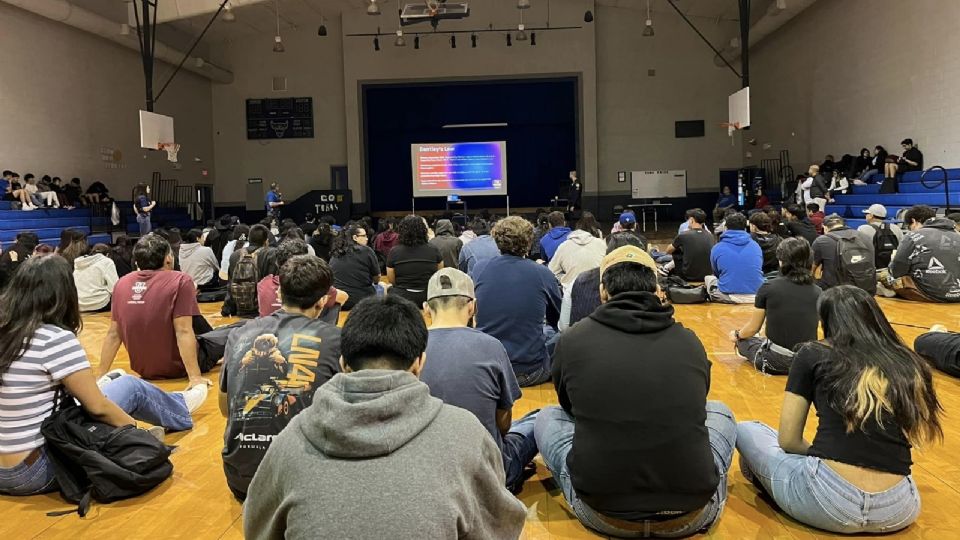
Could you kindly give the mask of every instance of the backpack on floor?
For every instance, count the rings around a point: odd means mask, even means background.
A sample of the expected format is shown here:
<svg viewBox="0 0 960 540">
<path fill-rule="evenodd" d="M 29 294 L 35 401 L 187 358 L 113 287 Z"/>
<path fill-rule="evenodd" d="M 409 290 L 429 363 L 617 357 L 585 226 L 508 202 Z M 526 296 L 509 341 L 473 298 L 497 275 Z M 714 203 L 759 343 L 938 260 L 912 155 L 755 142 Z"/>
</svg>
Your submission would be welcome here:
<svg viewBox="0 0 960 540">
<path fill-rule="evenodd" d="M 875 254 L 875 268 L 885 268 L 889 266 L 893 253 L 899 245 L 899 241 L 896 236 L 892 231 L 890 223 L 884 223 L 874 227 L 876 231 L 873 238 L 873 243 Z"/>
<path fill-rule="evenodd" d="M 244 248 L 234 269 L 229 287 L 230 295 L 236 307 L 236 314 L 241 317 L 255 317 L 259 314 L 257 290 L 257 284 L 259 280 L 256 258 L 256 253 L 252 254 Z"/>
<path fill-rule="evenodd" d="M 876 267 L 871 249 L 858 234 L 848 237 L 841 237 L 831 233 L 827 234 L 837 242 L 837 258 L 839 285 L 853 285 L 875 295 L 877 290 Z"/>
<path fill-rule="evenodd" d="M 42 422 L 41 431 L 46 443 L 45 448 L 64 499 L 78 505 L 77 509 L 49 513 L 50 517 L 76 512 L 82 517 L 86 515 L 91 499 L 105 503 L 131 498 L 148 492 L 172 475 L 173 466 L 169 459 L 171 448 L 165 445 L 148 432 L 129 425 L 117 428 L 90 418 L 71 396 L 61 389 L 56 393 L 54 412 Z"/>
</svg>

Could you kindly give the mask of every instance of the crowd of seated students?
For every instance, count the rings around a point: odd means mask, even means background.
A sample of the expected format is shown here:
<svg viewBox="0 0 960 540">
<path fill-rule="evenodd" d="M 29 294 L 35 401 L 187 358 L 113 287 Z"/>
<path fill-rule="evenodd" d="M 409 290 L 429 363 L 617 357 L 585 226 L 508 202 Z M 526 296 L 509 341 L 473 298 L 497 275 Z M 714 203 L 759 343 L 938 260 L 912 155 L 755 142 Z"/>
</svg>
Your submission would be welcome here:
<svg viewBox="0 0 960 540">
<path fill-rule="evenodd" d="M 111 200 L 108 188 L 100 181 L 95 181 L 84 191 L 79 178 L 73 177 L 68 184 L 63 184 L 61 178 L 44 175 L 38 179 L 33 173 L 27 173 L 22 180 L 19 173 L 9 170 L 4 170 L 0 179 L 0 201 L 18 202 L 20 210 L 31 211 L 40 208 L 59 208 L 72 209 Z"/>
<path fill-rule="evenodd" d="M 835 264 L 846 236 L 874 246 L 867 233 L 846 229 L 839 216 L 826 216 L 821 237 L 798 205 L 790 205 L 776 225 L 766 211 L 747 216 L 729 210 L 716 236 L 705 228 L 706 212 L 687 211 L 687 226 L 666 250 L 673 260 L 658 266 L 629 214 L 606 242 L 588 218 L 571 231 L 562 215 L 550 215 L 536 254 L 534 224 L 520 216 L 471 221 L 467 238 L 442 219 L 431 229 L 421 216 L 408 216 L 379 233 L 391 247 L 383 256 L 390 287 L 382 287 L 378 253 L 367 245 L 375 230 L 368 219 L 335 228 L 321 219 L 302 228 L 276 218 L 249 228 L 225 218 L 200 231 L 155 231 L 131 245 L 86 247 L 86 237 L 66 232 L 54 256 L 34 255 L 36 236 L 25 232 L 0 259 L 10 281 L 2 301 L 18 308 L 0 314 L 0 328 L 17 329 L 21 346 L 1 337 L 0 394 L 14 391 L 5 376 L 26 360 L 42 364 L 49 389 L 64 384 L 91 414 L 119 427 L 137 418 L 170 430 L 191 429 L 190 413 L 204 401 L 210 381 L 203 377 L 222 359 L 219 406 L 227 419 L 223 469 L 233 495 L 245 501 L 244 526 L 248 538 L 363 536 L 383 529 L 384 521 L 361 516 L 383 515 L 397 535 L 518 538 L 526 512 L 515 496 L 531 472 L 531 460 L 539 452 L 578 520 L 595 531 L 612 536 L 684 536 L 707 530 L 721 518 L 734 449 L 740 449 L 745 473 L 791 517 L 820 529 L 845 533 L 893 531 L 909 526 L 919 514 L 919 498 L 910 473 L 910 445 L 941 437 L 939 407 L 927 364 L 900 342 L 869 292 L 845 284 Z M 657 276 L 671 270 L 689 281 L 706 281 L 714 301 L 754 303 L 756 311 L 731 337 L 739 353 L 760 371 L 788 376 L 780 433 L 758 423 L 736 421 L 728 406 L 707 400 L 711 365 L 697 335 L 676 322 Z M 198 286 L 227 260 L 226 284 L 249 259 L 255 269 L 257 318 L 231 326 L 218 349 L 203 345 L 215 331 L 198 311 Z M 890 257 L 889 276 L 874 272 L 873 281 L 902 279 L 941 264 L 936 246 L 960 252 L 960 225 L 915 206 L 906 216 L 911 230 Z M 56 489 L 38 432 L 22 445 L 0 443 L 0 468 L 14 471 L 0 493 L 29 494 Z M 76 341 L 82 292 L 86 289 L 89 308 L 112 311 L 96 376 Z M 514 420 L 511 410 L 525 387 L 553 381 L 561 404 Z M 958 335 L 936 331 L 922 336 L 924 351 L 944 371 L 960 364 Z M 145 379 L 187 378 L 187 390 L 171 394 L 110 367 L 122 345 L 130 355 L 130 368 Z M 79 350 L 69 364 L 47 364 L 42 350 L 59 339 Z M 812 403 L 820 424 L 812 445 L 802 439 L 802 429 Z M 311 255 L 309 239 L 330 233 L 329 258 Z M 342 331 L 323 316 L 336 304 L 352 313 Z M 399 512 L 401 494 L 429 503 L 430 512 Z M 25 299 L 14 292 L 54 279 L 61 285 Z M 873 238 L 884 238 L 883 209 L 871 207 Z M 842 505 L 856 520 L 837 520 L 823 504 Z M 33 418 L 37 427 L 50 409 L 39 404 Z M 867 494 L 882 506 L 857 504 Z M 817 343 L 817 322 L 823 323 L 825 340 Z M 127 252 L 130 272 L 117 272 Z M 960 273 L 942 260 L 946 276 Z M 269 421 L 246 422 L 251 413 Z M 812 459 L 830 466 L 808 468 Z"/>
<path fill-rule="evenodd" d="M 797 178 L 796 193 L 796 202 L 806 204 L 815 201 L 822 210 L 827 202 L 832 201 L 834 193 L 847 193 L 851 184 L 864 185 L 881 182 L 881 193 L 897 193 L 899 180 L 907 172 L 923 171 L 925 157 L 910 137 L 901 141 L 902 155 L 890 155 L 883 146 L 878 145 L 872 150 L 863 147 L 857 156 L 846 154 L 838 161 L 830 154 L 826 155 L 822 163 L 811 165 L 807 175 L 801 175 Z"/>
</svg>

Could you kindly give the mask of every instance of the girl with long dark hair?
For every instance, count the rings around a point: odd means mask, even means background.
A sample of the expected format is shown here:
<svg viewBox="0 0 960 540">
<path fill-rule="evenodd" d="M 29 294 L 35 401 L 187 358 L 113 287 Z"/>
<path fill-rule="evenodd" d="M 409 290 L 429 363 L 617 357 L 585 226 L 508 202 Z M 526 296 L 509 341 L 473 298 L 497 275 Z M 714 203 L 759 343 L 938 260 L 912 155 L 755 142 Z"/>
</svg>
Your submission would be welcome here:
<svg viewBox="0 0 960 540">
<path fill-rule="evenodd" d="M 386 268 L 388 281 L 393 285 L 389 294 L 396 294 L 413 302 L 419 307 L 426 301 L 427 284 L 431 276 L 443 266 L 442 255 L 436 247 L 428 243 L 428 227 L 423 218 L 415 215 L 408 215 L 402 219 L 398 227 L 399 244 L 392 249 L 387 257 Z"/>
<path fill-rule="evenodd" d="M 796 345 L 817 340 L 818 327 L 817 302 L 822 290 L 814 283 L 812 271 L 812 252 L 809 243 L 804 238 L 789 238 L 782 241 L 776 249 L 776 256 L 779 263 L 779 276 L 761 285 L 756 295 L 755 310 L 750 320 L 741 328 L 730 335 L 738 353 L 753 365 L 756 369 L 765 373 L 784 375 L 789 372 Z M 760 332 L 766 322 L 765 337 L 759 337 Z"/>
<path fill-rule="evenodd" d="M 330 261 L 332 247 L 336 236 L 331 226 L 325 222 L 319 222 L 309 239 L 308 243 L 313 249 L 316 255 L 326 261 Z"/>
<path fill-rule="evenodd" d="M 139 183 L 134 189 L 133 193 L 134 209 L 141 237 L 150 233 L 152 225 L 150 216 L 152 211 L 156 205 L 156 201 L 151 200 L 150 195 L 150 186 L 145 183 Z"/>
<path fill-rule="evenodd" d="M 114 262 L 118 277 L 122 277 L 133 271 L 133 243 L 129 237 L 125 235 L 119 235 L 116 239 L 112 248 L 108 255 Z"/>
<path fill-rule="evenodd" d="M 380 281 L 380 272 L 378 259 L 373 250 L 367 246 L 369 239 L 366 231 L 362 224 L 357 222 L 349 222 L 340 232 L 334 241 L 330 251 L 330 259 L 329 263 L 334 272 L 334 288 L 344 291 L 350 296 L 348 300 L 342 307 L 342 311 L 348 311 L 361 300 L 377 294 L 376 284 Z"/>
<path fill-rule="evenodd" d="M 576 225 L 576 229 L 585 231 L 597 238 L 603 239 L 603 235 L 599 224 L 592 212 L 584 211 L 580 219 Z"/>
<path fill-rule="evenodd" d="M 911 447 L 942 439 L 941 406 L 933 386 L 931 371 L 926 362 L 902 342 L 871 295 L 854 286 L 838 286 L 821 294 L 818 309 L 826 339 L 803 346 L 794 358 L 787 381 L 779 432 L 759 422 L 743 422 L 738 425 L 736 446 L 741 455 L 741 470 L 773 498 L 781 509 L 796 520 L 816 528 L 839 533 L 887 533 L 903 529 L 915 521 L 920 511 L 919 491 L 911 475 Z M 804 440 L 803 432 L 811 403 L 817 409 L 818 429 L 812 444 Z"/>
<path fill-rule="evenodd" d="M 88 250 L 87 237 L 86 233 L 79 229 L 66 229 L 61 232 L 59 244 L 57 248 L 57 252 L 72 265 L 75 259 L 86 254 Z"/>
<path fill-rule="evenodd" d="M 173 430 L 186 430 L 192 427 L 190 412 L 198 407 L 206 396 L 206 385 L 199 385 L 184 393 L 167 393 L 141 379 L 124 374 L 119 370 L 108 373 L 98 382 L 76 335 L 82 326 L 71 265 L 60 256 L 52 255 L 27 259 L 13 278 L 10 286 L 0 297 L 0 404 L 0 495 L 29 495 L 54 491 L 57 487 L 53 466 L 47 456 L 40 428 L 42 423 L 52 412 L 56 391 L 62 387 L 96 420 L 115 427 L 136 424 L 135 418 Z M 162 439 L 162 427 L 151 431 Z"/>
</svg>

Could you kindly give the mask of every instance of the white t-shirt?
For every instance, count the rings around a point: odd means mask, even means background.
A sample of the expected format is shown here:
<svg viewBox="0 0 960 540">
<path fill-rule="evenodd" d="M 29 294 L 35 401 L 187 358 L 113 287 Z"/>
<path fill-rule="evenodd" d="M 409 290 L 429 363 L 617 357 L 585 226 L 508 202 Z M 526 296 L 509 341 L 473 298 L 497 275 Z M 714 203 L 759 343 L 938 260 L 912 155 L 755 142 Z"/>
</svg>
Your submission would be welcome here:
<svg viewBox="0 0 960 540">
<path fill-rule="evenodd" d="M 78 371 L 91 367 L 83 349 L 73 332 L 51 325 L 44 325 L 37 329 L 24 354 L 10 365 L 0 380 L 0 453 L 13 453 L 29 451 L 44 445 L 44 440 L 40 432 L 41 424 L 52 412 L 56 390 L 62 385 L 61 380 Z"/>
</svg>

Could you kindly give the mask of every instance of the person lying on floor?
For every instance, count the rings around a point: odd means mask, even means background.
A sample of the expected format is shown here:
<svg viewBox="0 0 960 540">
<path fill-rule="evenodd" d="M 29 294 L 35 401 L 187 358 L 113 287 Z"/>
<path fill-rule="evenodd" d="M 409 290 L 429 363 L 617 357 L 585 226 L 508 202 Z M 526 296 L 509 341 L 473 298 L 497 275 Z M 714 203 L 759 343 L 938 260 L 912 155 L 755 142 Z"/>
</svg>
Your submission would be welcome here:
<svg viewBox="0 0 960 540">
<path fill-rule="evenodd" d="M 872 296 L 858 287 L 846 285 L 826 290 L 820 298 L 819 309 L 825 340 L 800 347 L 791 365 L 781 412 L 779 432 L 759 422 L 741 422 L 737 428 L 737 448 L 741 456 L 741 472 L 771 497 L 783 512 L 800 522 L 819 529 L 842 534 L 889 533 L 904 529 L 916 520 L 921 510 L 919 490 L 911 474 L 911 448 L 929 442 L 942 441 L 941 408 L 927 363 L 903 343 Z M 812 445 L 802 437 L 811 404 L 816 408 L 818 427 Z"/>
<path fill-rule="evenodd" d="M 53 467 L 48 457 L 41 429 L 42 422 L 52 414 L 58 390 L 64 389 L 77 400 L 91 418 L 115 427 L 137 424 L 138 419 L 156 426 L 150 431 L 162 440 L 163 427 L 176 432 L 193 428 L 191 413 L 203 403 L 207 393 L 206 385 L 195 386 L 184 392 L 168 393 L 147 382 L 117 370 L 97 381 L 85 353 L 76 336 L 81 326 L 81 318 L 70 264 L 58 255 L 34 256 L 24 263 L 0 299 L 0 353 L 0 495 L 29 495 L 52 492 L 58 489 Z"/>
<path fill-rule="evenodd" d="M 917 337 L 914 343 L 914 348 L 917 353 L 926 358 L 938 369 L 945 373 L 954 377 L 960 377 L 960 333 L 949 332 L 944 325 L 934 325 L 929 332 Z"/>
</svg>

